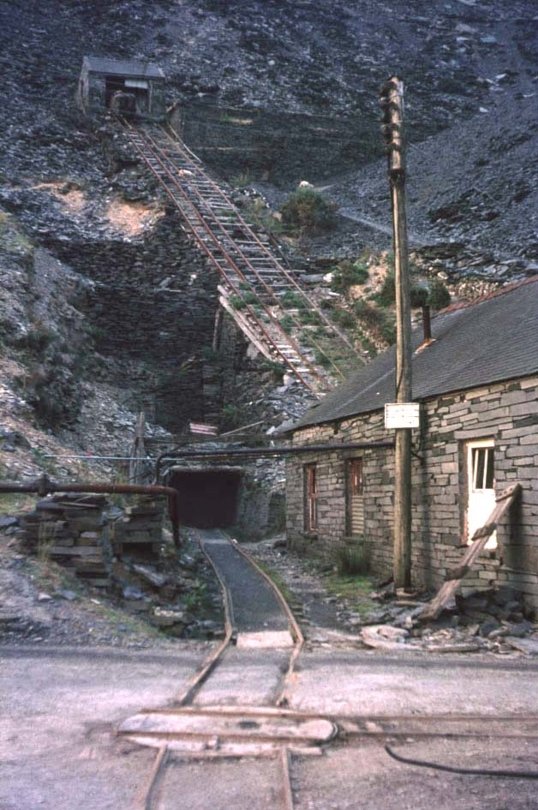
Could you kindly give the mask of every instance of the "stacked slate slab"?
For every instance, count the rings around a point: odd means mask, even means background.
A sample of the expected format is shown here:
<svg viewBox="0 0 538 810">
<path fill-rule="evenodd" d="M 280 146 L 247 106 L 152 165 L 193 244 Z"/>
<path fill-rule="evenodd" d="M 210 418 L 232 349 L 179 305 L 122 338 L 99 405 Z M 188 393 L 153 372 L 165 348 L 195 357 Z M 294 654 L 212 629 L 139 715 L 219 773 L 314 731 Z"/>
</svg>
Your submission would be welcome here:
<svg viewBox="0 0 538 810">
<path fill-rule="evenodd" d="M 24 534 L 23 538 L 29 549 L 39 554 L 74 570 L 77 575 L 92 582 L 95 586 L 106 586 L 111 568 L 112 556 L 108 533 L 108 520 L 106 516 L 106 510 L 109 505 L 105 498 L 99 495 L 64 494 L 46 498 L 38 502 L 34 511 L 25 515 L 20 521 Z"/>
<path fill-rule="evenodd" d="M 80 577 L 98 587 L 110 586 L 113 560 L 126 555 L 143 557 L 149 559 L 156 557 L 160 552 L 162 540 L 163 504 L 151 498 L 142 498 L 135 504 L 124 509 L 114 509 L 103 495 L 64 494 L 52 496 L 39 501 L 33 511 L 21 517 L 20 522 L 23 542 L 30 551 L 72 569 Z"/>
<path fill-rule="evenodd" d="M 151 497 L 141 496 L 135 505 L 126 507 L 121 517 L 112 523 L 110 527 L 110 536 L 114 556 L 121 557 L 128 553 L 135 556 L 154 556 L 159 554 L 162 542 L 163 503 Z"/>
</svg>

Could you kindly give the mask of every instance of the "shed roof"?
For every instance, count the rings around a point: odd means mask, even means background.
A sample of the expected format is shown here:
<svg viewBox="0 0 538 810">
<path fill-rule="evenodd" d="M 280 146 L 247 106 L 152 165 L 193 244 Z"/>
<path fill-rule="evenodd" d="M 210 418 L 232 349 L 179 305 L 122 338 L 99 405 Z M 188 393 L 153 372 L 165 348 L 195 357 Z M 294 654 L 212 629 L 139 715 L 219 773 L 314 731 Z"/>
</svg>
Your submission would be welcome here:
<svg viewBox="0 0 538 810">
<path fill-rule="evenodd" d="M 117 75 L 141 78 L 149 78 L 164 79 L 165 75 L 160 67 L 152 63 L 144 61 L 126 60 L 116 60 L 105 58 L 90 56 L 85 56 L 83 60 L 83 66 L 90 72 L 111 75 Z"/>
<path fill-rule="evenodd" d="M 458 391 L 538 373 L 538 276 L 505 288 L 474 303 L 449 307 L 432 319 L 432 331 L 435 341 L 428 347 L 418 352 L 414 351 L 412 362 L 413 398 L 416 401 L 454 391 Z M 334 421 L 379 409 L 395 399 L 395 350 L 393 346 L 352 376 L 311 409 L 291 427 L 291 431 L 304 427 Z M 413 331 L 413 348 L 418 348 L 422 341 L 422 328 Z"/>
</svg>

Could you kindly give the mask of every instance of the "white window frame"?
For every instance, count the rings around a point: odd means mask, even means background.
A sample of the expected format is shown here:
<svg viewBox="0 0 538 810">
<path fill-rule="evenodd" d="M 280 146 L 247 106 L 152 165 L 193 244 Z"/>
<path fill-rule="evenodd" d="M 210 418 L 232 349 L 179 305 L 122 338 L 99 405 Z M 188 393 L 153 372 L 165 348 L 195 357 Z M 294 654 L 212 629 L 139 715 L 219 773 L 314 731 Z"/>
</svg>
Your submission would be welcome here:
<svg viewBox="0 0 538 810">
<path fill-rule="evenodd" d="M 468 441 L 466 445 L 466 470 L 467 492 L 467 518 L 468 522 L 471 509 L 471 500 L 474 494 L 491 493 L 491 505 L 494 506 L 495 502 L 495 441 L 492 437 Z M 481 473 L 481 481 L 477 482 L 478 464 L 479 454 L 474 451 L 485 450 L 484 463 Z M 497 546 L 497 536 L 495 531 L 488 540 L 485 547 L 486 550 L 494 550 Z M 488 476 L 489 458 L 493 466 L 493 478 L 491 487 L 485 486 Z M 467 543 L 470 545 L 472 534 L 479 526 L 475 526 L 472 532 L 468 525 L 468 536 Z M 489 513 L 484 515 L 484 525 L 489 517 Z M 481 486 L 476 486 L 477 483 L 482 484 Z"/>
</svg>

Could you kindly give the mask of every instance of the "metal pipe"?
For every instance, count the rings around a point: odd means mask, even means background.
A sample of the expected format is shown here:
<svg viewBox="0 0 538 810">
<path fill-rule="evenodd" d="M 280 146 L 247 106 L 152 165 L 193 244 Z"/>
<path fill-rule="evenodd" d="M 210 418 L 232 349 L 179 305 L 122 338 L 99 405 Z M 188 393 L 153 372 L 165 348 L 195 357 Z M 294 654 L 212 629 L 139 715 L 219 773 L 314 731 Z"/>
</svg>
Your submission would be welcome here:
<svg viewBox="0 0 538 810">
<path fill-rule="evenodd" d="M 145 461 L 153 463 L 153 459 L 148 456 L 142 458 L 130 456 L 111 456 L 89 455 L 76 455 L 54 454 L 44 454 L 42 458 L 56 458 L 74 460 L 97 461 L 97 460 L 114 461 Z"/>
<path fill-rule="evenodd" d="M 423 341 L 426 343 L 432 341 L 431 320 L 431 313 L 429 305 L 423 305 L 422 308 L 423 332 Z"/>
<path fill-rule="evenodd" d="M 160 454 L 156 461 L 156 480 L 160 481 L 161 469 L 164 460 L 185 459 L 216 459 L 230 457 L 247 457 L 258 458 L 278 456 L 296 455 L 306 453 L 315 453 L 348 450 L 362 450 L 386 448 L 393 449 L 394 441 L 374 441 L 370 442 L 340 443 L 341 444 L 330 443 L 314 445 L 265 447 L 259 448 L 235 448 L 219 450 L 203 450 L 199 451 L 185 450 L 171 451 Z"/>
<path fill-rule="evenodd" d="M 17 492 L 34 492 L 43 497 L 48 494 L 59 492 L 71 492 L 105 494 L 142 494 L 167 496 L 169 513 L 173 529 L 173 536 L 175 545 L 180 546 L 179 525 L 179 494 L 176 488 L 158 485 L 142 485 L 106 482 L 108 483 L 87 482 L 71 483 L 56 482 L 49 479 L 47 475 L 43 474 L 35 481 L 22 483 L 5 481 L 0 481 L 0 493 Z"/>
</svg>

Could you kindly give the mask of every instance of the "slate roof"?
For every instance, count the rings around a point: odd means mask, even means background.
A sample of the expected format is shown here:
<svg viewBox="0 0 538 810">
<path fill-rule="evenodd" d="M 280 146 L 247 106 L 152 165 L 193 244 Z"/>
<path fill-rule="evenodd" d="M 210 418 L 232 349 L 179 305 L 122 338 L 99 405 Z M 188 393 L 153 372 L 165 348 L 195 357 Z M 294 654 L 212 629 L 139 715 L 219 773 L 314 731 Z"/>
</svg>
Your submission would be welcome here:
<svg viewBox="0 0 538 810">
<path fill-rule="evenodd" d="M 160 67 L 152 63 L 132 60 L 115 60 L 104 58 L 89 56 L 84 56 L 83 64 L 90 72 L 101 73 L 111 75 L 118 75 L 136 78 L 153 78 L 164 79 L 165 75 Z"/>
<path fill-rule="evenodd" d="M 538 373 L 538 276 L 506 288 L 471 304 L 448 307 L 432 319 L 432 336 L 436 339 L 430 346 L 413 355 L 412 365 L 413 387 L 413 399 L 417 401 L 435 396 Z M 311 409 L 286 432 L 292 432 L 298 428 L 329 422 L 379 409 L 395 399 L 395 352 L 393 347 L 352 376 Z M 422 341 L 422 328 L 413 331 L 413 345 L 416 349 Z"/>
</svg>

